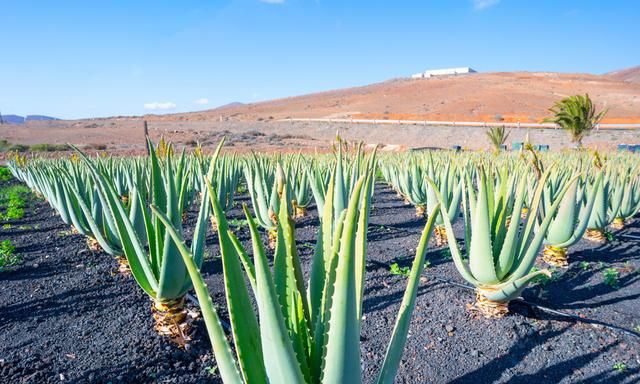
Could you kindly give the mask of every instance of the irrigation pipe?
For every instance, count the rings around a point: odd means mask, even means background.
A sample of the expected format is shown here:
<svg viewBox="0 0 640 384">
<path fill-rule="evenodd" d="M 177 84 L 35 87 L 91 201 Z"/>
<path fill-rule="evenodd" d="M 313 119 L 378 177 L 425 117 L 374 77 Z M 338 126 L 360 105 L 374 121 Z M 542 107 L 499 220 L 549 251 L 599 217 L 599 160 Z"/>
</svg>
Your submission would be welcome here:
<svg viewBox="0 0 640 384">
<path fill-rule="evenodd" d="M 530 302 L 521 297 L 511 300 L 513 301 L 521 303 L 533 308 L 539 309 L 541 311 L 561 317 L 574 320 L 574 321 L 597 325 L 601 326 L 622 332 L 628 335 L 640 338 L 640 333 L 634 331 L 626 328 L 621 327 L 601 321 L 582 317 L 562 312 Z M 475 291 L 475 287 L 469 285 L 463 284 L 433 276 L 428 276 L 436 281 L 469 290 Z"/>
</svg>

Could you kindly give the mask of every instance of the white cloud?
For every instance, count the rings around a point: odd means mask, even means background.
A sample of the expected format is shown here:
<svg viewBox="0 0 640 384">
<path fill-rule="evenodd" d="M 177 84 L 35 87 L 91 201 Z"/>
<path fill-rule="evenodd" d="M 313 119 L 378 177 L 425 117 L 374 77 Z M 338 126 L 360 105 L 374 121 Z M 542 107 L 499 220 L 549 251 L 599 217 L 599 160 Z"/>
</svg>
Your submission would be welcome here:
<svg viewBox="0 0 640 384">
<path fill-rule="evenodd" d="M 195 99 L 194 103 L 200 105 L 205 105 L 209 104 L 209 99 L 207 98 L 200 98 L 196 100 Z"/>
<path fill-rule="evenodd" d="M 489 8 L 498 4 L 502 0 L 472 0 L 473 6 L 475 10 L 483 10 Z"/>
<path fill-rule="evenodd" d="M 263 3 L 272 4 L 282 4 L 286 1 L 284 0 L 257 0 Z"/>
<path fill-rule="evenodd" d="M 176 108 L 176 104 L 172 102 L 154 102 L 150 103 L 146 103 L 144 104 L 144 108 L 148 110 L 169 110 L 174 109 Z"/>
</svg>

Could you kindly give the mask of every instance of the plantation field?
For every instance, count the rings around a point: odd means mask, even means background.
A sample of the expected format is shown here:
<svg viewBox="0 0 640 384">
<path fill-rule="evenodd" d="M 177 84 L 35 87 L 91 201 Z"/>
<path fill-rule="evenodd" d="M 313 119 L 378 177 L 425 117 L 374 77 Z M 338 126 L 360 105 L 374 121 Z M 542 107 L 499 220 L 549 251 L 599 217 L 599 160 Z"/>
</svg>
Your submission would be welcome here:
<svg viewBox="0 0 640 384">
<path fill-rule="evenodd" d="M 450 283 L 467 284 L 455 269 L 449 247 L 429 243 L 407 339 L 396 377 L 398 383 L 635 383 L 640 381 L 640 223 L 636 216 L 606 244 L 598 245 L 583 239 L 571 247 L 569 268 L 557 268 L 551 277 L 537 279 L 521 293 L 526 301 L 578 316 L 584 321 L 554 315 L 518 301 L 509 303 L 510 313 L 500 319 L 487 319 L 474 315 L 465 307 L 474 301 L 474 291 Z M 0 383 L 109 383 L 186 383 L 221 382 L 202 317 L 194 321 L 194 336 L 183 349 L 154 332 L 150 298 L 137 285 L 132 276 L 119 273 L 117 260 L 103 251 L 88 249 L 85 236 L 74 232 L 42 198 L 29 194 L 23 217 L 4 220 L 0 240 L 10 240 L 21 262 L 0 272 Z M 414 208 L 378 177 L 371 200 L 360 345 L 363 382 L 373 383 L 381 366 L 407 284 L 408 275 L 426 219 L 416 216 Z M 208 226 L 201 273 L 226 330 L 229 326 L 218 235 Z M 296 243 L 305 282 L 309 279 L 317 233 L 320 225 L 316 204 L 311 202 L 304 217 L 295 219 Z M 240 204 L 253 204 L 242 183 L 233 206 L 225 213 L 231 229 L 246 248 L 251 250 L 251 236 Z M 188 206 L 184 224 L 184 237 L 191 240 L 198 216 L 198 203 Z M 453 224 L 457 239 L 463 244 L 464 223 L 460 220 Z M 19 184 L 15 179 L 0 181 L 1 189 Z M 264 245 L 268 242 L 267 233 L 260 231 Z M 194 300 L 186 307 L 198 311 Z M 538 258 L 536 266 L 543 269 L 546 265 Z M 268 260 L 273 261 L 273 251 L 267 249 Z M 627 332 L 609 326 L 633 330 Z"/>
</svg>

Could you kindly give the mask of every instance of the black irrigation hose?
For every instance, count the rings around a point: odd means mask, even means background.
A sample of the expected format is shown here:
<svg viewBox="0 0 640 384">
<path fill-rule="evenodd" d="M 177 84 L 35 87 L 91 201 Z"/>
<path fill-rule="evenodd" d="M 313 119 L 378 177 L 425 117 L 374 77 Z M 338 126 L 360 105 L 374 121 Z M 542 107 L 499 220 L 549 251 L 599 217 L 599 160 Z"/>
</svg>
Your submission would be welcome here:
<svg viewBox="0 0 640 384">
<path fill-rule="evenodd" d="M 518 302 L 547 313 L 566 318 L 579 322 L 594 324 L 615 330 L 622 332 L 628 335 L 640 338 L 640 333 L 636 332 L 635 331 L 612 324 L 597 320 L 582 317 L 562 312 L 530 302 L 520 297 L 513 300 L 512 301 Z M 469 285 L 463 284 L 433 276 L 428 277 L 437 281 L 465 289 L 475 291 L 475 287 Z"/>
</svg>

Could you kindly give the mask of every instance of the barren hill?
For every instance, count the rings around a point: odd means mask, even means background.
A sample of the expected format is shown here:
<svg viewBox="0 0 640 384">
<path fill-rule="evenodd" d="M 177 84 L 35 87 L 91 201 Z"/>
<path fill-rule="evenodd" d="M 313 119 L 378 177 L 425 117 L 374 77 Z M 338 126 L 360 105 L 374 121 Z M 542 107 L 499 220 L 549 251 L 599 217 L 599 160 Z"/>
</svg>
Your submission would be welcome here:
<svg viewBox="0 0 640 384">
<path fill-rule="evenodd" d="M 337 130 L 345 139 L 385 144 L 390 148 L 433 147 L 447 148 L 454 143 L 473 149 L 488 147 L 484 129 L 461 124 L 455 127 L 447 126 L 398 125 L 378 124 L 383 120 L 422 120 L 463 122 L 484 121 L 489 123 L 510 122 L 538 122 L 548 115 L 548 109 L 556 101 L 569 95 L 589 93 L 599 107 L 610 108 L 604 123 L 623 124 L 640 122 L 640 82 L 634 82 L 634 69 L 603 75 L 521 72 L 507 73 L 487 73 L 419 79 L 397 79 L 375 84 L 249 104 L 233 103 L 208 111 L 166 115 L 126 116 L 80 120 L 27 121 L 23 124 L 0 124 L 0 139 L 16 144 L 61 143 L 71 142 L 95 150 L 105 147 L 109 150 L 140 153 L 144 150 L 143 120 L 148 120 L 149 134 L 156 140 L 162 135 L 177 144 L 191 146 L 200 143 L 207 147 L 215 146 L 222 137 L 227 137 L 227 146 L 237 150 L 309 150 L 319 148 L 329 148 Z M 640 129 L 607 129 L 586 138 L 585 145 L 614 150 L 617 143 L 640 144 Z M 565 132 L 551 129 L 536 129 L 533 140 L 551 145 L 554 150 L 570 145 Z M 361 124 L 318 121 L 313 122 L 277 121 L 289 118 L 350 118 L 376 120 Z M 528 129 L 515 129 L 510 140 L 523 140 Z"/>
<path fill-rule="evenodd" d="M 634 67 L 628 68 L 607 73 L 606 76 L 614 80 L 630 82 L 635 83 L 640 83 L 640 66 L 636 66 Z"/>
<path fill-rule="evenodd" d="M 609 107 L 606 123 L 640 123 L 640 82 L 633 81 L 640 73 L 639 67 L 604 75 L 547 73 L 525 72 L 487 73 L 419 79 L 397 79 L 366 86 L 330 91 L 249 104 L 226 106 L 222 108 L 199 112 L 149 117 L 154 120 L 240 120 L 249 121 L 291 118 L 351 118 L 394 119 L 451 121 L 526 122 L 538 122 L 548 115 L 548 108 L 556 101 L 569 95 L 587 93 L 593 98 L 599 107 Z"/>
</svg>

